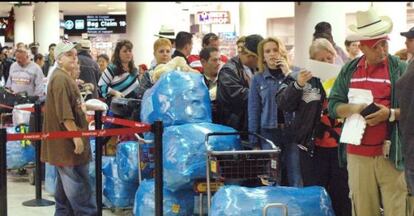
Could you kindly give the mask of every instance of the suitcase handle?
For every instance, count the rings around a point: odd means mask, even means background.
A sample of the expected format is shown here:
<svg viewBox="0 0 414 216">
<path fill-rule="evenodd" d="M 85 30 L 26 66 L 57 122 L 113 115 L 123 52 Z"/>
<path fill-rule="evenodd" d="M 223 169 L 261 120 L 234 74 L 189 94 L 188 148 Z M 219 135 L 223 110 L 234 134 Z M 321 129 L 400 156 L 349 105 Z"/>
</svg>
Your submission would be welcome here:
<svg viewBox="0 0 414 216">
<path fill-rule="evenodd" d="M 288 209 L 286 204 L 278 203 L 269 203 L 271 204 L 266 204 L 264 208 L 263 209 L 263 214 L 261 215 L 266 216 L 269 208 L 280 208 L 282 211 L 282 215 L 284 216 L 288 216 Z"/>
</svg>

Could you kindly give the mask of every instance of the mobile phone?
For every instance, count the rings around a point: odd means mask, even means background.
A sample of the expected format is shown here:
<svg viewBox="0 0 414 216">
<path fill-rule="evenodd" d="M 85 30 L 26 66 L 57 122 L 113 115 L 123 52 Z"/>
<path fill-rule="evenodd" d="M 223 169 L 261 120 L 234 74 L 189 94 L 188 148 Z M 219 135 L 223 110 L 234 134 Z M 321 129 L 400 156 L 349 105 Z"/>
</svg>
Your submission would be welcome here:
<svg viewBox="0 0 414 216">
<path fill-rule="evenodd" d="M 371 103 L 371 104 L 364 108 L 360 113 L 363 117 L 367 117 L 366 116 L 376 112 L 381 109 L 374 103 Z"/>
</svg>

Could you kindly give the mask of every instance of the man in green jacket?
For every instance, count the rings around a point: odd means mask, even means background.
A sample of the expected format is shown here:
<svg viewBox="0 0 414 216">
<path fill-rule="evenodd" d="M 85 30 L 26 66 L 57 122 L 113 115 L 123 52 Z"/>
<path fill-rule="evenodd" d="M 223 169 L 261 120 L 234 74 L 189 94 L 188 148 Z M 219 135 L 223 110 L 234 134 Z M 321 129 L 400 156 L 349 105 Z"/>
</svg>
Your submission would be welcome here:
<svg viewBox="0 0 414 216">
<path fill-rule="evenodd" d="M 380 207 L 384 209 L 385 215 L 407 215 L 408 208 L 407 203 L 408 192 L 404 177 L 403 170 L 402 144 L 400 144 L 398 126 L 399 110 L 394 91 L 395 82 L 405 70 L 407 64 L 388 54 L 388 34 L 392 29 L 392 21 L 387 17 L 379 17 L 371 7 L 368 11 L 357 11 L 357 25 L 349 27 L 356 33 L 347 38 L 356 41 L 360 41 L 360 48 L 364 55 L 344 65 L 331 91 L 329 99 L 329 115 L 334 118 L 347 118 L 354 114 L 358 114 L 367 107 L 367 104 L 348 104 L 348 93 L 350 88 L 370 90 L 375 104 L 378 108 L 365 117 L 366 127 L 360 145 L 344 144 L 340 145 L 340 161 L 343 165 L 346 160 L 349 177 L 349 184 L 354 216 L 381 216 Z"/>
</svg>

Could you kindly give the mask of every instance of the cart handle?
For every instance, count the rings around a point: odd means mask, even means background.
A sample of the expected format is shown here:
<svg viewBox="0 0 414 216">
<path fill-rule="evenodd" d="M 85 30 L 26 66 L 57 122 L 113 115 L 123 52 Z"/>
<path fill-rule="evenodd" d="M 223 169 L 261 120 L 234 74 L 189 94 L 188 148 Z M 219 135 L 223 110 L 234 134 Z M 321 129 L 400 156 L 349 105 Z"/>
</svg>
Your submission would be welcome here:
<svg viewBox="0 0 414 216">
<path fill-rule="evenodd" d="M 264 208 L 263 209 L 262 215 L 265 216 L 266 216 L 269 208 L 278 208 L 282 209 L 282 215 L 284 216 L 288 216 L 288 209 L 286 204 L 278 203 L 269 203 L 271 204 L 266 204 Z"/>
<path fill-rule="evenodd" d="M 211 136 L 215 136 L 230 135 L 252 135 L 256 136 L 256 137 L 264 140 L 268 143 L 269 143 L 273 150 L 274 149 L 278 149 L 272 141 L 260 135 L 255 132 L 245 131 L 240 131 L 238 132 L 217 132 L 207 133 L 205 139 L 205 143 L 207 146 L 210 135 Z"/>
</svg>

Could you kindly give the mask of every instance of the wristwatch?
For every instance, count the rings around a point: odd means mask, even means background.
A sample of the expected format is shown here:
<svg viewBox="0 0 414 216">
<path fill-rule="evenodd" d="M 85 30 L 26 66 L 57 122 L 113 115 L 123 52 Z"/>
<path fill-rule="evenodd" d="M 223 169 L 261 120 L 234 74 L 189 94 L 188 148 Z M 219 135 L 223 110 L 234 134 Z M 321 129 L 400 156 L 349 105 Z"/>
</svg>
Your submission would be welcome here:
<svg viewBox="0 0 414 216">
<path fill-rule="evenodd" d="M 394 122 L 395 120 L 395 109 L 392 109 L 391 107 L 390 111 L 389 120 L 388 118 L 389 122 Z"/>
</svg>

